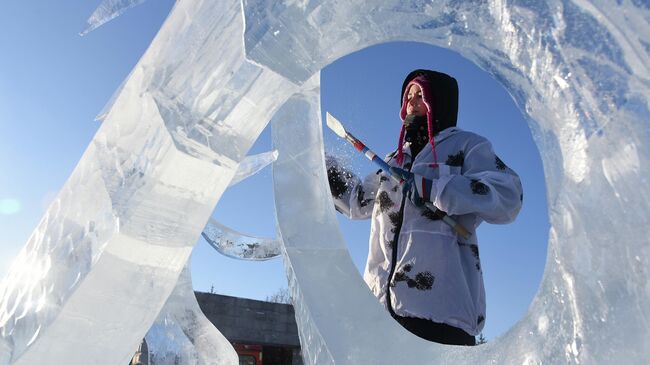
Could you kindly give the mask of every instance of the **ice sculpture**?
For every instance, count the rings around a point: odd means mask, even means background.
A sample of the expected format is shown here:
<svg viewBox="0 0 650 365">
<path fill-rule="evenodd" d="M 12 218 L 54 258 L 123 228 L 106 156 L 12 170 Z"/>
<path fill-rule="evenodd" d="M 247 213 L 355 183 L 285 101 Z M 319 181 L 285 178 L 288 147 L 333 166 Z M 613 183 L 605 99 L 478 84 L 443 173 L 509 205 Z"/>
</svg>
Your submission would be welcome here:
<svg viewBox="0 0 650 365">
<path fill-rule="evenodd" d="M 146 336 L 151 364 L 160 365 L 172 365 L 181 364 L 185 365 L 204 364 L 238 364 L 237 354 L 230 343 L 203 314 L 194 295 L 188 262 L 183 270 L 175 287 L 150 330 Z"/>
<path fill-rule="evenodd" d="M 201 235 L 215 250 L 228 257 L 247 260 L 267 260 L 280 255 L 281 244 L 278 239 L 252 236 L 240 233 L 220 223 L 214 219 L 210 218 Z M 230 183 L 229 187 L 255 174 L 278 158 L 278 154 L 276 150 L 248 157 L 241 162 L 237 171 Z"/>
<path fill-rule="evenodd" d="M 217 251 L 226 256 L 233 258 L 249 260 L 267 260 L 281 254 L 281 243 L 276 239 L 251 236 L 240 233 L 229 228 L 211 218 L 201 234 L 204 239 Z"/>
<path fill-rule="evenodd" d="M 87 21 L 87 27 L 79 34 L 85 35 L 106 23 L 121 15 L 129 9 L 145 2 L 147 0 L 104 0 L 93 13 Z"/>
<path fill-rule="evenodd" d="M 238 357 L 233 347 L 204 315 L 197 302 L 193 291 L 188 260 L 175 287 L 154 323 L 145 336 L 148 344 L 149 365 L 201 364 L 238 364 Z M 253 237 L 239 233 L 210 218 L 201 235 L 213 247 L 222 254 L 234 258 L 248 260 L 267 260 L 280 255 L 280 242 L 276 239 Z M 247 156 L 239 165 L 238 170 L 228 186 L 233 185 L 255 174 L 278 158 L 277 150 L 251 156 Z"/>
<path fill-rule="evenodd" d="M 234 185 L 251 176 L 257 173 L 264 168 L 272 163 L 277 159 L 279 153 L 275 150 L 267 152 L 251 156 L 247 156 L 239 165 L 238 169 L 235 175 L 231 181 L 229 187 Z"/>
<path fill-rule="evenodd" d="M 206 219 L 254 140 L 268 121 L 273 118 L 273 139 L 279 154 L 273 173 L 279 234 L 284 244 L 286 266 L 307 363 L 327 364 L 462 363 L 643 363 L 648 357 L 650 290 L 649 284 L 650 232 L 648 165 L 650 70 L 650 6 L 644 1 L 552 0 L 545 2 L 383 0 L 379 2 L 342 1 L 180 0 L 151 46 L 127 80 L 79 165 L 16 261 L 0 289 L 1 363 L 32 364 L 46 358 L 52 363 L 125 363 L 169 295 Z M 418 41 L 455 50 L 500 80 L 527 116 L 544 163 L 551 224 L 548 259 L 544 279 L 527 315 L 505 335 L 476 348 L 452 348 L 425 342 L 405 332 L 389 318 L 370 295 L 352 263 L 338 229 L 326 187 L 319 116 L 318 71 L 340 57 L 370 45 L 397 40 Z M 81 359 L 76 349 L 86 349 Z"/>
<path fill-rule="evenodd" d="M 0 363 L 33 364 L 46 359 L 51 363 L 126 364 L 172 291 L 193 246 L 220 196 L 231 180 L 249 148 L 283 100 L 296 91 L 298 87 L 281 76 L 247 61 L 243 53 L 241 4 L 237 2 L 183 1 L 178 3 L 149 49 L 132 72 L 105 117 L 101 127 L 70 178 L 17 258 L 0 288 Z M 213 57 L 225 49 L 229 50 L 225 57 Z"/>
</svg>

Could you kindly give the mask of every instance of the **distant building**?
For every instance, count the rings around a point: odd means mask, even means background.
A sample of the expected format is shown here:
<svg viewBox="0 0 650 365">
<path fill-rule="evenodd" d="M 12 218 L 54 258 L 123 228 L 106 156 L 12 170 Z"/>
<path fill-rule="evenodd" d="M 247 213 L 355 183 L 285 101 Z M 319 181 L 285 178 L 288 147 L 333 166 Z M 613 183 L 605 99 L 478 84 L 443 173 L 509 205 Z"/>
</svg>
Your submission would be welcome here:
<svg viewBox="0 0 650 365">
<path fill-rule="evenodd" d="M 292 305 L 254 300 L 200 292 L 194 292 L 201 309 L 206 316 L 232 344 L 239 356 L 239 365 L 302 365 L 298 332 Z M 151 361 L 147 343 L 144 339 L 129 365 L 149 365 Z"/>
<path fill-rule="evenodd" d="M 200 307 L 204 314 L 233 345 L 240 356 L 240 365 L 302 365 L 302 359 L 300 353 L 300 344 L 293 306 L 289 304 L 272 303 L 268 302 L 200 292 L 195 292 Z"/>
</svg>

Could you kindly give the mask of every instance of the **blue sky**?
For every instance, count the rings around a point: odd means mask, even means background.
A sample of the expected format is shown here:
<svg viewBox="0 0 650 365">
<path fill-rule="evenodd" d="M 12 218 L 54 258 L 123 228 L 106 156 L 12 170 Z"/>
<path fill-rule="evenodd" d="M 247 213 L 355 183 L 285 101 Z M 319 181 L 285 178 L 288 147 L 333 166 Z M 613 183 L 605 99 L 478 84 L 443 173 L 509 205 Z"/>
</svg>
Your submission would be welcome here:
<svg viewBox="0 0 650 365">
<path fill-rule="evenodd" d="M 51 201 L 72 171 L 99 126 L 94 119 L 146 49 L 173 4 L 171 0 L 149 1 L 84 37 L 77 35 L 100 0 L 86 2 L 38 0 L 6 3 L 0 17 L 0 126 L 0 219 L 0 275 L 4 275 L 10 262 L 24 244 Z M 414 68 L 431 68 L 448 73 L 457 78 L 460 86 L 459 126 L 489 138 L 502 160 L 520 174 L 524 187 L 524 205 L 517 222 L 503 226 L 483 225 L 479 231 L 482 264 L 487 288 L 488 312 L 485 334 L 489 339 L 504 332 L 524 314 L 539 285 L 544 269 L 549 226 L 542 164 L 524 118 L 507 93 L 493 78 L 454 52 L 421 44 L 401 42 L 375 46 L 344 57 L 325 68 L 321 73 L 322 110 L 332 112 L 359 138 L 380 154 L 388 153 L 396 147 L 399 130 L 399 95 L 403 77 Z M 193 277 L 195 289 L 257 299 L 262 299 L 287 285 L 281 259 L 259 262 L 238 261 L 222 256 L 200 239 L 193 255 Z M 275 236 L 271 172 L 269 168 L 226 191 L 215 210 L 214 218 L 238 231 L 263 236 Z M 369 221 L 350 221 L 340 216 L 341 227 L 354 261 L 361 271 L 366 261 Z M 338 156 L 361 175 L 376 169 L 327 129 L 324 133 L 327 151 Z M 272 147 L 268 127 L 249 153 L 266 152 Z"/>
</svg>

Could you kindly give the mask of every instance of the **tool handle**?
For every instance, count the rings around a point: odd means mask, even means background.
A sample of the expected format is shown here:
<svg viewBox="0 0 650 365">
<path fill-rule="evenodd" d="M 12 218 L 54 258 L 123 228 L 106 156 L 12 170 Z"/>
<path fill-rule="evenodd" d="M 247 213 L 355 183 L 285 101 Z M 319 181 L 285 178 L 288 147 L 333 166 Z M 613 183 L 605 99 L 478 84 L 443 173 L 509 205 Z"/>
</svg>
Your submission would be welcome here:
<svg viewBox="0 0 650 365">
<path fill-rule="evenodd" d="M 397 175 L 392 172 L 390 167 L 384 160 L 380 158 L 362 142 L 355 137 L 350 133 L 346 131 L 345 134 L 345 139 L 349 141 L 356 149 L 364 154 L 371 161 L 378 165 L 392 177 L 401 184 L 404 180 L 403 177 Z M 441 210 L 431 203 L 427 202 L 425 206 L 438 216 L 460 236 L 466 240 L 470 238 L 470 234 L 465 227 L 458 223 Z"/>
</svg>

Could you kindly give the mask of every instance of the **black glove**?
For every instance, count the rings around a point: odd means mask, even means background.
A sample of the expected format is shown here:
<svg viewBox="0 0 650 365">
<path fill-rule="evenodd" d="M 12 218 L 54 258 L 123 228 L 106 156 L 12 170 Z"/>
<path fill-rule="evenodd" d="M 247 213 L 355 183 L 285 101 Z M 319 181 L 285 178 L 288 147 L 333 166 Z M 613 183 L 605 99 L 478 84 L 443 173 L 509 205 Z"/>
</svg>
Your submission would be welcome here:
<svg viewBox="0 0 650 365">
<path fill-rule="evenodd" d="M 354 174 L 353 174 L 344 168 L 340 166 L 338 162 L 334 157 L 330 156 L 326 156 L 326 163 L 328 179 L 329 184 L 332 195 L 335 198 L 340 198 L 352 188 L 348 183 L 348 182 L 354 178 Z"/>
</svg>

